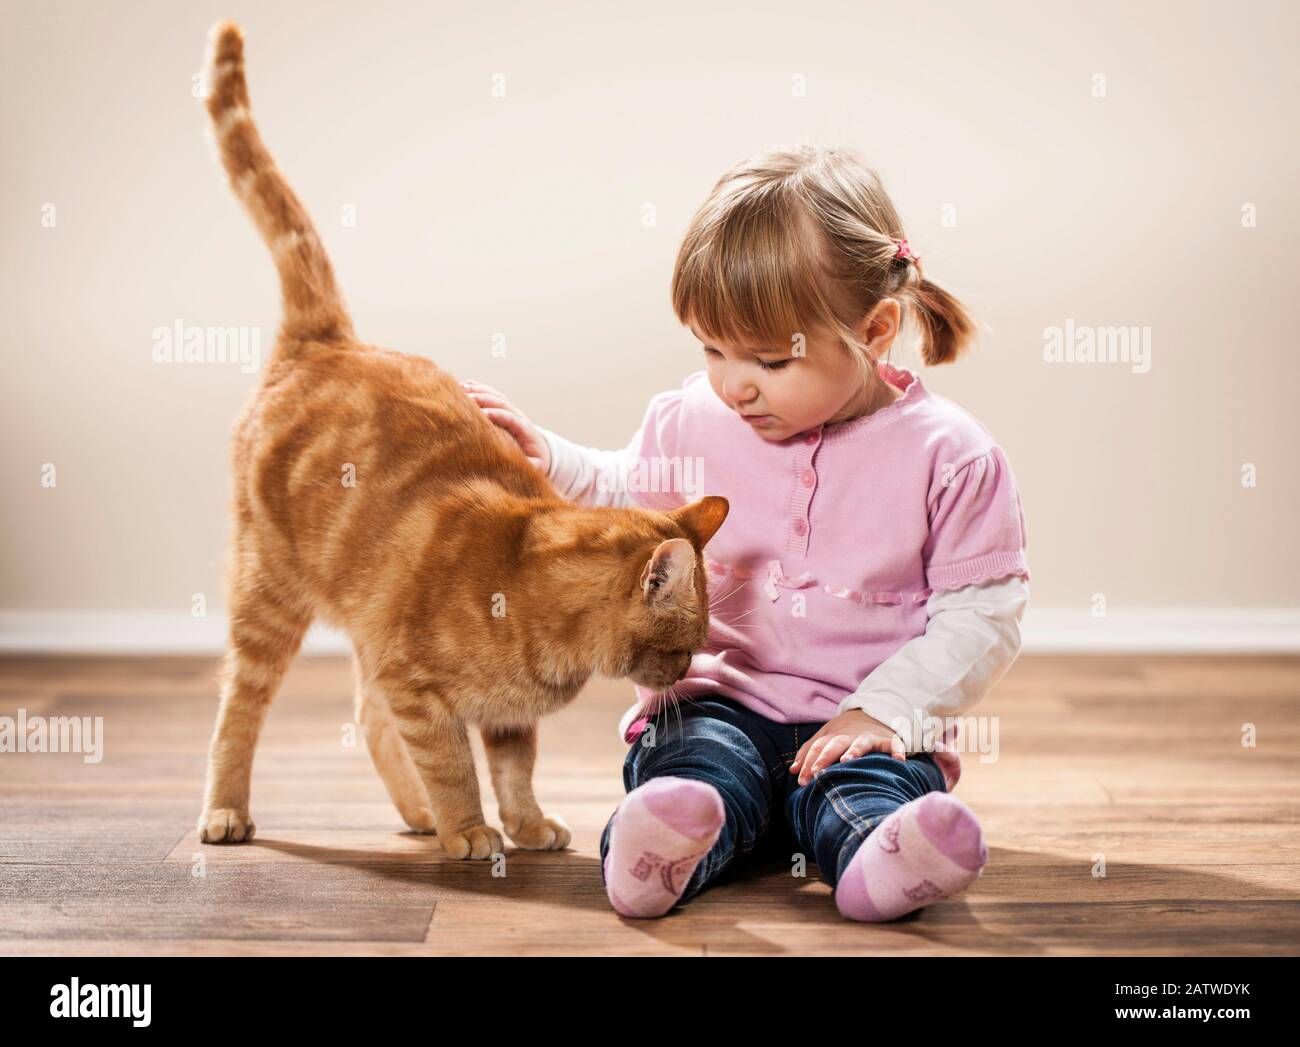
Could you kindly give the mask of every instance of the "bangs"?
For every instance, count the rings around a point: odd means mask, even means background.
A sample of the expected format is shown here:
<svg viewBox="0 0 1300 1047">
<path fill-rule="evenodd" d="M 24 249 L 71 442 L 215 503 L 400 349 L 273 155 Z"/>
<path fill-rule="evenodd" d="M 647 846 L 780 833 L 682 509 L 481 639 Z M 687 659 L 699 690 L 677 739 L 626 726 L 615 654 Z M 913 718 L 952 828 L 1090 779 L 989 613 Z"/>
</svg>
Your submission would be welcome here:
<svg viewBox="0 0 1300 1047">
<path fill-rule="evenodd" d="M 809 338 L 814 332 L 833 330 L 840 323 L 824 289 L 834 285 L 821 259 L 819 234 L 805 212 L 789 194 L 751 186 L 727 199 L 711 200 L 693 220 L 680 249 L 672 281 L 672 301 L 675 314 L 683 324 L 693 324 L 699 335 L 759 347 L 788 348 L 797 333 Z"/>
</svg>

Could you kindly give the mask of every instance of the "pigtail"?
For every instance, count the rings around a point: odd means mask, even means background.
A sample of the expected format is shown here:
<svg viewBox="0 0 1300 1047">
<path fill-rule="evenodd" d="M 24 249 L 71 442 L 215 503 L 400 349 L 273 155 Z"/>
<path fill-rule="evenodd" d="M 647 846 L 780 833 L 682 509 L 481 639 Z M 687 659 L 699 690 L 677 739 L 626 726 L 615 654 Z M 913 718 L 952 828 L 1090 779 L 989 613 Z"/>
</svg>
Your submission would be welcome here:
<svg viewBox="0 0 1300 1047">
<path fill-rule="evenodd" d="M 974 333 L 974 322 L 964 306 L 952 295 L 920 274 L 918 269 L 916 276 L 917 281 L 911 295 L 920 337 L 920 354 L 925 366 L 953 362 L 966 346 Z"/>
</svg>

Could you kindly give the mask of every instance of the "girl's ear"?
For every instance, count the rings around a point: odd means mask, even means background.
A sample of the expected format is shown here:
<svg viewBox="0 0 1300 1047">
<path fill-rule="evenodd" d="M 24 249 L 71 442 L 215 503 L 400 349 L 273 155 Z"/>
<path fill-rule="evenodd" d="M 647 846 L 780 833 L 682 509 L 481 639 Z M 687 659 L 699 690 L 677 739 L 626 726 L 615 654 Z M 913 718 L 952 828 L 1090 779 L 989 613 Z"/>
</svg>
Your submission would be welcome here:
<svg viewBox="0 0 1300 1047">
<path fill-rule="evenodd" d="M 902 311 L 900 302 L 893 298 L 884 298 L 859 322 L 857 333 L 861 342 L 883 354 L 892 344 L 899 333 L 902 321 Z"/>
<path fill-rule="evenodd" d="M 670 600 L 683 585 L 689 587 L 693 582 L 696 552 L 686 539 L 676 538 L 663 541 L 658 545 L 648 561 L 640 577 L 641 591 L 646 600 L 653 605 Z"/>
<path fill-rule="evenodd" d="M 721 496 L 707 496 L 669 513 L 674 522 L 685 531 L 696 551 L 702 551 L 704 547 L 722 525 L 729 511 L 729 502 Z"/>
</svg>

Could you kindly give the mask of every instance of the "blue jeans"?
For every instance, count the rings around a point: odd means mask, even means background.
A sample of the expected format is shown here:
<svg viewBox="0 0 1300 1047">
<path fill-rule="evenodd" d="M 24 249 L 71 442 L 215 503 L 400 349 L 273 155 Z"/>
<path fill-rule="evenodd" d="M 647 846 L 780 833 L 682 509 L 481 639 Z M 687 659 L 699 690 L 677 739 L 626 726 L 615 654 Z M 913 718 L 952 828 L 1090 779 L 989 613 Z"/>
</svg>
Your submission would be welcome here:
<svg viewBox="0 0 1300 1047">
<path fill-rule="evenodd" d="M 831 765 L 803 787 L 789 769 L 800 747 L 820 729 L 824 723 L 783 724 L 768 720 L 726 697 L 711 693 L 662 712 L 652 720 L 654 744 L 645 744 L 647 732 L 631 745 L 623 766 L 624 789 L 629 792 L 655 777 L 671 776 L 707 782 L 718 790 L 725 808 L 725 823 L 714 846 L 699 863 L 679 900 L 685 901 L 713 883 L 760 844 L 790 862 L 796 853 L 813 858 L 823 880 L 834 888 L 858 848 L 878 824 L 897 808 L 931 791 L 947 791 L 941 772 L 929 753 L 910 753 L 904 762 L 882 752 Z M 609 848 L 610 827 L 607 823 L 600 842 L 602 873 Z M 776 812 L 778 825 L 769 833 Z"/>
</svg>

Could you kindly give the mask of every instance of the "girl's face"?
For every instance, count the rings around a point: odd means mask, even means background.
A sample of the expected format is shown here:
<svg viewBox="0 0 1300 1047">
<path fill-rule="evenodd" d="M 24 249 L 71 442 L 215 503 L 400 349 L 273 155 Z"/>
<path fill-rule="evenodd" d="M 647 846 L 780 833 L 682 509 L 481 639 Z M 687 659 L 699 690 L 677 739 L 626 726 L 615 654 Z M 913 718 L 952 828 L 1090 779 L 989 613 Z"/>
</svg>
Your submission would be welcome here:
<svg viewBox="0 0 1300 1047">
<path fill-rule="evenodd" d="M 795 357 L 791 346 L 751 346 L 704 337 L 691 324 L 691 329 L 703 344 L 709 381 L 716 395 L 748 423 L 756 434 L 771 442 L 781 441 L 823 424 L 856 418 L 894 399 L 898 393 L 880 380 L 863 386 L 858 368 L 841 342 L 832 337 L 807 337 L 804 355 Z M 863 322 L 857 334 L 876 356 L 888 347 L 897 332 L 900 313 L 898 302 L 886 298 Z"/>
</svg>

